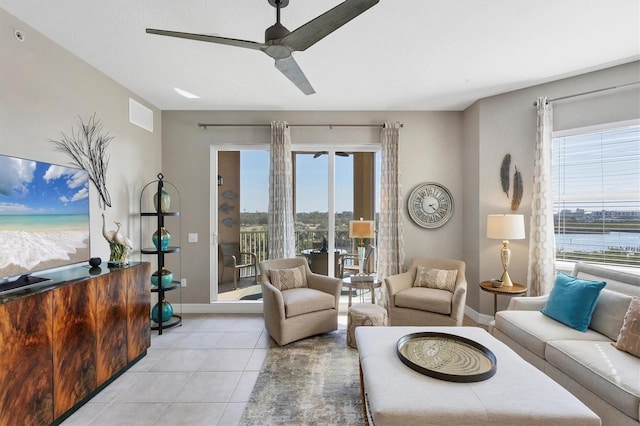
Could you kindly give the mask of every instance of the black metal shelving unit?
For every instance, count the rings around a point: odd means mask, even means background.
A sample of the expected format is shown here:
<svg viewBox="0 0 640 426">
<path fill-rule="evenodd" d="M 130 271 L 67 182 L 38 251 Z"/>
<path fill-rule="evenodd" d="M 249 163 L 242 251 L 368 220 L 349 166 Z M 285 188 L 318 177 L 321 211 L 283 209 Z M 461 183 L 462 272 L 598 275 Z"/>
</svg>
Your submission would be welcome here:
<svg viewBox="0 0 640 426">
<path fill-rule="evenodd" d="M 140 214 L 141 218 L 140 229 L 140 239 L 141 255 L 148 255 L 155 256 L 157 263 L 158 285 L 150 288 L 152 293 L 157 293 L 158 315 L 159 323 L 151 319 L 151 330 L 157 330 L 160 336 L 164 329 L 173 328 L 182 324 L 181 307 L 182 302 L 181 293 L 180 271 L 173 272 L 173 279 L 169 285 L 163 286 L 162 272 L 166 265 L 164 256 L 180 254 L 180 246 L 170 245 L 162 250 L 161 239 L 161 231 L 165 226 L 165 219 L 169 217 L 177 217 L 173 224 L 178 226 L 176 234 L 171 234 L 171 238 L 180 241 L 181 236 L 180 221 L 180 197 L 178 189 L 171 182 L 164 180 L 163 173 L 158 173 L 157 180 L 147 183 L 142 190 L 140 198 Z M 162 303 L 166 298 L 167 292 L 177 292 L 179 309 L 177 314 L 175 309 L 170 319 L 162 322 Z M 164 190 L 170 194 L 172 206 L 178 205 L 178 210 L 162 211 L 160 196 L 154 197 L 155 194 L 161 194 Z M 158 236 L 158 247 L 144 247 L 152 241 L 152 234 L 144 230 L 152 225 L 145 224 L 145 218 L 156 218 L 154 229 Z M 155 211 L 145 211 L 150 203 Z"/>
</svg>

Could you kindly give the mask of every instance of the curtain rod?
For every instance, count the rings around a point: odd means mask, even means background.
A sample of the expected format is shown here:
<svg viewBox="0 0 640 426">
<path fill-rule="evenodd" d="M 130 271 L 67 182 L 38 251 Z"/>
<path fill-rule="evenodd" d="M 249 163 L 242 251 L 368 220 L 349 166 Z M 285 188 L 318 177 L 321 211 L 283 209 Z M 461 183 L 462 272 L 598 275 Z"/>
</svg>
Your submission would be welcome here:
<svg viewBox="0 0 640 426">
<path fill-rule="evenodd" d="M 547 99 L 547 104 L 551 102 L 562 100 L 575 97 L 596 93 L 604 91 L 613 90 L 623 88 L 634 85 L 640 84 L 640 80 L 635 82 L 629 83 L 617 86 L 615 86 L 584 92 L 555 98 Z M 537 108 L 537 101 L 534 101 L 533 106 Z"/>
<path fill-rule="evenodd" d="M 288 124 L 288 127 L 328 127 L 331 129 L 335 127 L 379 127 L 383 128 L 385 124 Z M 205 127 L 205 131 L 207 127 L 270 127 L 270 124 L 244 124 L 236 123 L 238 124 L 208 123 L 198 123 L 198 127 Z M 402 122 L 399 127 L 403 127 Z"/>
</svg>

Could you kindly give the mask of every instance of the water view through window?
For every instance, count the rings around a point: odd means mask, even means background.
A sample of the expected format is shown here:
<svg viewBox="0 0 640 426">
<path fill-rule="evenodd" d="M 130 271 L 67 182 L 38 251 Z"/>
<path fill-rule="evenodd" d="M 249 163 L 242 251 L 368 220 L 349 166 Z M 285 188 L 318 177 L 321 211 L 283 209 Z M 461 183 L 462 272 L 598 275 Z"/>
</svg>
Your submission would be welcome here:
<svg viewBox="0 0 640 426">
<path fill-rule="evenodd" d="M 579 260 L 610 264 L 640 267 L 640 127 L 636 126 L 615 130 L 553 138 L 553 177 L 554 219 L 556 239 L 556 259 L 574 261 Z"/>
</svg>

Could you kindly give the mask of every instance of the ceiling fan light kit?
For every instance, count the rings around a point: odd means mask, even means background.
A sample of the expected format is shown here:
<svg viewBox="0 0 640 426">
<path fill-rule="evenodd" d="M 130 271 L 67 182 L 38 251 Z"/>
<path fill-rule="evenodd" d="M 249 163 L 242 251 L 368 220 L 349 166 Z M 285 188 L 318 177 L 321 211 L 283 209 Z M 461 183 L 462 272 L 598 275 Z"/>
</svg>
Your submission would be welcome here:
<svg viewBox="0 0 640 426">
<path fill-rule="evenodd" d="M 315 91 L 305 75 L 292 56 L 293 51 L 303 51 L 378 3 L 380 0 L 347 0 L 301 26 L 293 31 L 290 31 L 280 23 L 280 10 L 289 4 L 289 0 L 268 0 L 269 4 L 276 8 L 276 23 L 265 30 L 265 43 L 207 35 L 147 28 L 146 33 L 228 45 L 262 51 L 275 60 L 275 67 L 306 95 L 314 94 Z"/>
</svg>

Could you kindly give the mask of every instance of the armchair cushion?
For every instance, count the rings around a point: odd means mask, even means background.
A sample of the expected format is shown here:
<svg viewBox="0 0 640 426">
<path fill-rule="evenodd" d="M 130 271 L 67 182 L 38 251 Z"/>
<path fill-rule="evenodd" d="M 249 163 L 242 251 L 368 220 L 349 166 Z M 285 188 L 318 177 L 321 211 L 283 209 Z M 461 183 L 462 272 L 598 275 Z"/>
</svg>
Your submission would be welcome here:
<svg viewBox="0 0 640 426">
<path fill-rule="evenodd" d="M 457 270 L 450 270 L 434 269 L 418 265 L 417 267 L 415 280 L 413 284 L 414 287 L 425 287 L 435 289 L 445 290 L 453 292 L 456 284 L 456 280 L 458 272 Z"/>
<path fill-rule="evenodd" d="M 555 283 L 545 306 L 541 312 L 546 315 L 570 327 L 583 332 L 587 331 L 589 325 L 594 311 L 599 294 L 606 284 L 604 281 L 596 281 L 586 280 L 570 276 L 561 272 L 557 276 Z"/>
<path fill-rule="evenodd" d="M 395 294 L 393 303 L 398 307 L 427 311 L 447 315 L 451 314 L 451 308 L 453 293 L 447 290 L 443 290 L 423 287 L 412 287 L 407 289 L 402 290 Z"/>
<path fill-rule="evenodd" d="M 281 291 L 284 302 L 286 319 L 288 318 L 313 312 L 335 308 L 335 298 L 333 295 L 317 290 L 309 288 L 295 288 Z"/>
<path fill-rule="evenodd" d="M 277 269 L 269 271 L 272 285 L 281 291 L 283 290 L 299 288 L 308 287 L 306 276 L 306 271 L 303 265 L 297 267 L 286 269 Z"/>
</svg>

